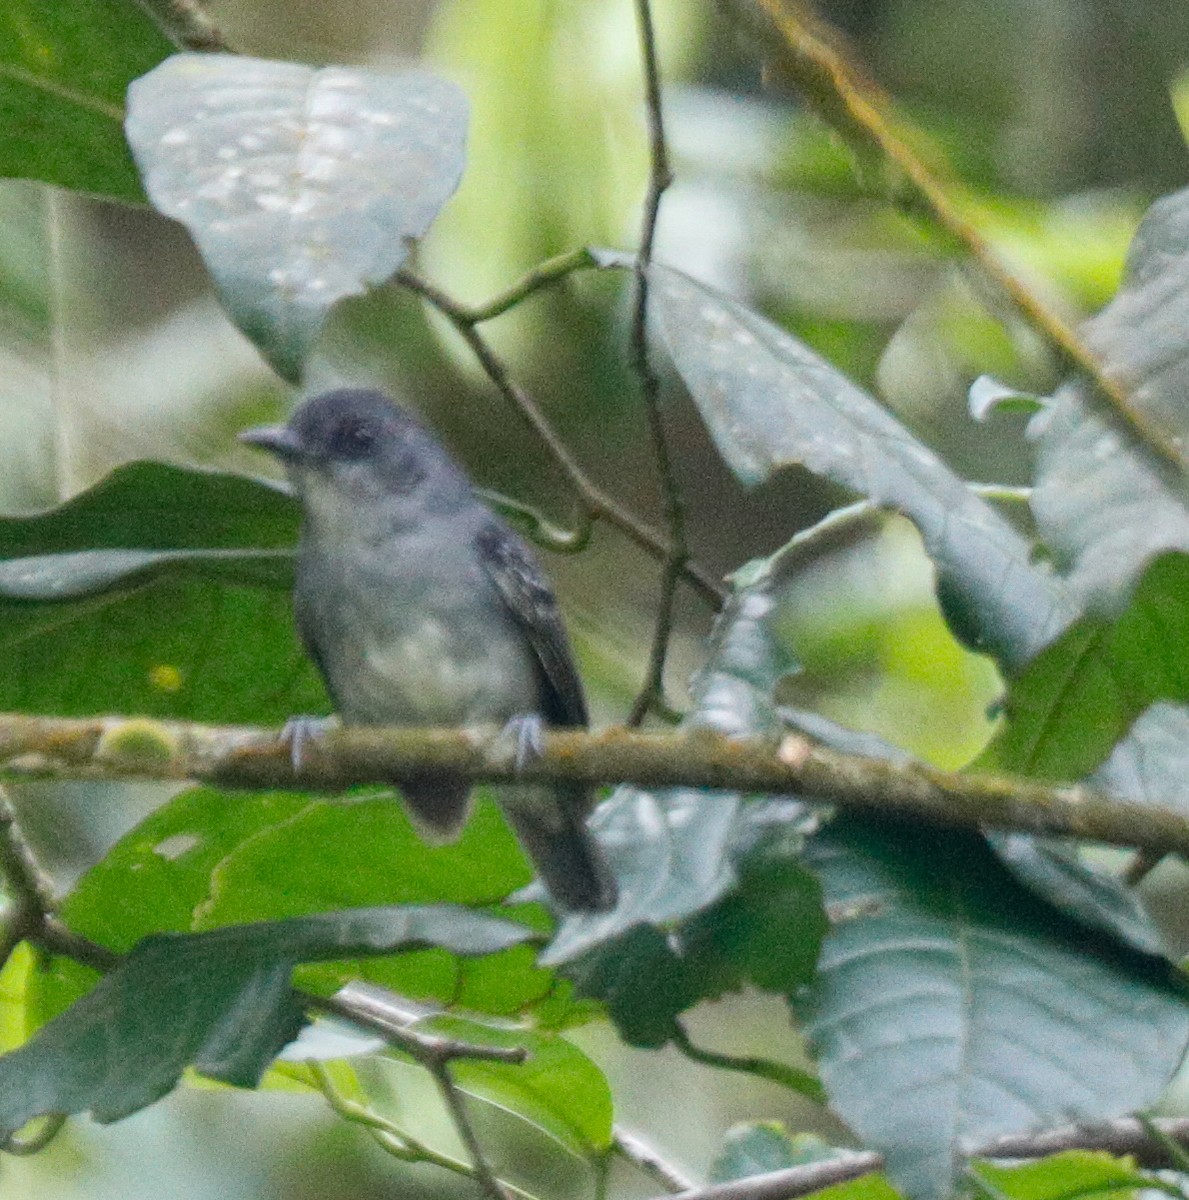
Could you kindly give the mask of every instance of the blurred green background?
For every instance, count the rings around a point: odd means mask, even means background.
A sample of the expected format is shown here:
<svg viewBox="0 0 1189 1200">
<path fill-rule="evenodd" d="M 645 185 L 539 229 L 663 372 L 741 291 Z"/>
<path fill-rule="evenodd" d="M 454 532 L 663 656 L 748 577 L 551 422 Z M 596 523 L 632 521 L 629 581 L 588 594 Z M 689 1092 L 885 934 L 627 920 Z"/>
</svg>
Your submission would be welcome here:
<svg viewBox="0 0 1189 1200">
<path fill-rule="evenodd" d="M 750 302 L 793 330 L 869 389 L 968 478 L 1018 484 L 1029 474 L 1021 418 L 968 418 L 965 391 L 981 372 L 1041 392 L 1055 383 L 1055 362 L 1030 333 L 989 317 L 961 266 L 940 260 L 918 229 L 860 190 L 843 147 L 795 98 L 763 87 L 758 51 L 712 0 L 655 0 L 675 182 L 663 205 L 656 257 Z M 949 161 L 986 236 L 1046 299 L 1071 318 L 1093 311 L 1112 294 L 1138 217 L 1154 196 L 1182 184 L 1188 159 L 1177 113 L 1189 111 L 1181 73 L 1189 59 L 1189 9 L 1170 0 L 1131 6 L 1108 0 L 840 0 L 820 6 L 923 133 L 917 145 L 935 162 Z M 155 214 L 7 181 L 0 185 L 0 503 L 10 513 L 50 505 L 90 484 L 117 463 L 140 457 L 258 469 L 257 458 L 233 447 L 235 429 L 284 411 L 293 399 L 220 313 L 187 235 Z M 461 300 L 481 301 L 545 258 L 585 244 L 634 247 L 647 166 L 636 28 L 631 0 L 228 0 L 208 6 L 234 47 L 257 56 L 384 65 L 420 58 L 464 87 L 473 105 L 468 173 L 419 252 L 416 268 Z M 0 1162 L 0 1194 L 33 1200 L 311 1197 L 468 1194 L 448 1176 L 396 1165 L 310 1097 L 189 1089 L 111 1129 L 76 1122 L 45 1156 Z M 790 589 L 784 628 L 805 670 L 787 684 L 787 697 L 952 767 L 968 761 L 986 740 L 999 681 L 989 663 L 957 647 L 938 617 L 930 570 L 908 525 L 892 521 L 881 536 L 820 561 Z M 485 328 L 594 477 L 660 524 L 658 488 L 636 384 L 626 365 L 628 301 L 623 275 L 582 274 Z M 414 301 L 384 295 L 344 304 L 324 338 L 315 378 L 380 382 L 425 413 L 484 484 L 536 505 L 564 525 L 574 509 L 564 481 L 530 433 L 508 413 L 458 340 Z M 704 1171 L 724 1129 L 737 1120 L 777 1116 L 801 1127 L 810 1117 L 786 1092 L 686 1063 L 676 1052 L 628 1052 L 597 1027 L 577 1038 L 610 1073 L 623 1123 L 638 1128 L 696 1173 Z M 728 475 L 671 372 L 665 375 L 666 413 L 696 556 L 719 575 L 772 550 L 849 497 L 797 470 L 749 494 Z M 548 558 L 601 723 L 622 719 L 644 669 L 659 567 L 602 527 L 584 555 Z M 18 796 L 26 824 L 65 883 L 162 797 L 157 789 L 42 788 Z M 731 1052 L 773 1053 L 767 1040 L 788 1021 L 777 1001 L 745 996 L 703 1008 L 689 1022 L 695 1040 Z M 591 1181 L 536 1138 L 493 1115 L 500 1152 L 550 1195 L 588 1193 Z M 699 603 L 684 595 L 667 684 L 677 702 L 710 620 Z M 402 1106 L 447 1141 L 430 1097 L 402 1078 Z M 641 1196 L 656 1189 L 618 1174 L 614 1185 Z"/>
</svg>

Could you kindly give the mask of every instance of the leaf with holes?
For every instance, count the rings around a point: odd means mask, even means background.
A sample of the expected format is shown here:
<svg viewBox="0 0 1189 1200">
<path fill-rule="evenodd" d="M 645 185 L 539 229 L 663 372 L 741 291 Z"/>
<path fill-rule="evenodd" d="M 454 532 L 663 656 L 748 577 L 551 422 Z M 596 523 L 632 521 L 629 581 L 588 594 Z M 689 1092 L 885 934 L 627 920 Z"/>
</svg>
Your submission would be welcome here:
<svg viewBox="0 0 1189 1200">
<path fill-rule="evenodd" d="M 26 516 L 0 519 L 0 645 L 7 668 L 0 680 L 0 708 L 74 716 L 119 711 L 187 719 L 279 724 L 295 712 L 325 712 L 327 700 L 319 677 L 298 646 L 291 615 L 292 551 L 299 519 L 296 503 L 278 488 L 240 476 L 134 462 L 62 506 Z"/>
<path fill-rule="evenodd" d="M 453 192 L 463 169 L 467 113 L 466 99 L 454 84 L 423 71 L 382 72 L 344 67 L 318 68 L 233 55 L 181 54 L 171 58 L 129 88 L 126 130 L 154 207 L 184 223 L 194 237 L 230 315 L 284 377 L 295 381 L 333 303 L 390 278 Z"/>
</svg>

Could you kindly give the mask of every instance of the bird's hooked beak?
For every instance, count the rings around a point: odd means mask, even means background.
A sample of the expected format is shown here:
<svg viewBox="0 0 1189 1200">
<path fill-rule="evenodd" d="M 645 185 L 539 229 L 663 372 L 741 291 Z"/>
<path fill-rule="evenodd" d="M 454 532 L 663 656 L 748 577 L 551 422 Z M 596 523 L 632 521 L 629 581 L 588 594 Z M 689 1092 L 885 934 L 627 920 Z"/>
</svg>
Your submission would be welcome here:
<svg viewBox="0 0 1189 1200">
<path fill-rule="evenodd" d="M 294 431 L 287 425 L 265 425 L 251 428 L 242 432 L 238 436 L 239 441 L 266 451 L 286 462 L 298 462 L 308 457 L 308 450 Z"/>
</svg>

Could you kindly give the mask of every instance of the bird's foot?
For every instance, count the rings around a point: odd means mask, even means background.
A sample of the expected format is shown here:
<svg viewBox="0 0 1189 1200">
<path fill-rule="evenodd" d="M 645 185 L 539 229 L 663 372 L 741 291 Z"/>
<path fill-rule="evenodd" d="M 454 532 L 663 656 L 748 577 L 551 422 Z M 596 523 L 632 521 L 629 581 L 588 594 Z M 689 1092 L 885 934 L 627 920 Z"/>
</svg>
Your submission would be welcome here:
<svg viewBox="0 0 1189 1200">
<path fill-rule="evenodd" d="M 327 731 L 335 727 L 337 723 L 333 717 L 321 717 L 309 715 L 298 715 L 289 718 L 283 726 L 278 738 L 280 743 L 289 747 L 291 764 L 295 774 L 300 772 L 304 759 L 305 751 L 310 744 L 324 737 Z"/>
<path fill-rule="evenodd" d="M 544 750 L 544 740 L 545 724 L 539 713 L 530 712 L 514 716 L 506 723 L 499 738 L 511 740 L 514 747 L 514 767 L 517 774 L 542 757 Z"/>
</svg>

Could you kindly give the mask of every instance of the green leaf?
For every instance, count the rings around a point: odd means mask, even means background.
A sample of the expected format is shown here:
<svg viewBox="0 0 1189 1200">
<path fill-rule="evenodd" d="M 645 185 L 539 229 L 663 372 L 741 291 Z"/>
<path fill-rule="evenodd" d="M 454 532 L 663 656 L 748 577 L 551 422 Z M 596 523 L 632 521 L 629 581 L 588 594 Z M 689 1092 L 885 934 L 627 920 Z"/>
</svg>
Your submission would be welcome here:
<svg viewBox="0 0 1189 1200">
<path fill-rule="evenodd" d="M 394 794 L 337 803 L 315 800 L 291 818 L 260 830 L 223 856 L 211 875 L 209 899 L 198 914 L 197 924 L 203 928 L 279 916 L 297 916 L 326 909 L 388 903 L 455 903 L 487 906 L 496 904 L 531 878 L 531 869 L 494 803 L 483 798 L 457 842 L 429 847 L 417 834 Z M 334 963 L 302 969 L 305 985 L 329 991 L 354 979 L 366 979 L 405 995 L 497 1015 L 515 1014 L 550 996 L 554 989 L 553 975 L 537 967 L 532 949 L 520 946 L 486 960 L 464 962 L 438 949 L 394 959 Z M 516 916 L 537 928 L 546 923 L 539 911 L 517 909 Z"/>
<path fill-rule="evenodd" d="M 21 942 L 12 952 L 0 970 L 0 1052 L 15 1048 L 26 1040 L 35 1026 L 31 1010 L 37 993 L 36 977 L 39 973 L 38 954 L 28 943 Z"/>
<path fill-rule="evenodd" d="M 288 547 L 296 536 L 298 512 L 291 498 L 273 486 L 234 475 L 137 462 L 116 471 L 87 492 L 52 510 L 0 521 L 0 645 L 8 668 L 0 680 L 0 704 L 12 710 L 80 715 L 119 711 L 189 719 L 278 724 L 294 713 L 325 711 L 327 704 L 321 680 L 298 646 L 291 615 L 292 554 Z"/>
<path fill-rule="evenodd" d="M 1081 856 L 1077 843 L 1057 838 L 1040 838 L 1014 833 L 984 833 L 985 840 L 998 858 L 1026 888 L 1088 928 L 1105 933 L 1142 954 L 1169 957 L 1158 925 L 1147 911 L 1139 894 L 1111 872 L 1099 869 Z M 782 709 L 786 722 L 833 748 L 872 758 L 901 763 L 915 761 L 905 751 L 869 734 L 855 733 L 816 715 Z"/>
<path fill-rule="evenodd" d="M 130 87 L 127 133 L 155 208 L 185 224 L 195 239 L 230 315 L 284 377 L 295 381 L 333 303 L 389 278 L 404 261 L 411 241 L 423 234 L 457 185 L 463 166 L 467 115 L 465 98 L 453 84 L 423 71 L 382 72 L 342 67 L 320 68 L 231 55 L 179 53 Z"/>
<path fill-rule="evenodd" d="M 1159 702 L 1138 718 L 1126 738 L 1115 746 L 1109 759 L 1090 779 L 1094 785 L 1132 800 L 1170 806 L 1189 813 L 1189 708 Z"/>
<path fill-rule="evenodd" d="M 1007 719 L 988 750 L 987 760 L 999 768 L 1051 779 L 1080 780 L 1101 764 L 1138 716 L 1157 700 L 1189 700 L 1189 556 L 1170 552 L 1151 562 L 1126 609 L 1115 619 L 1099 616 L 1084 616 L 1041 653 L 1013 681 L 1005 703 Z"/>
<path fill-rule="evenodd" d="M 575 1154 L 587 1158 L 611 1147 L 613 1107 L 609 1084 L 600 1069 L 574 1045 L 560 1036 L 514 1027 L 503 1028 L 454 1016 L 437 1016 L 420 1021 L 413 1027 L 416 1032 L 437 1034 L 472 1044 L 509 1048 L 524 1047 L 529 1055 L 521 1065 L 459 1058 L 452 1065 L 451 1074 L 463 1089 L 532 1123 Z"/>
<path fill-rule="evenodd" d="M 758 855 L 744 867 L 737 889 L 665 934 L 651 925 L 640 925 L 621 936 L 601 944 L 564 969 L 582 993 L 602 1000 L 622 1037 L 631 1044 L 649 1048 L 661 1047 L 675 1036 L 677 1017 L 700 1001 L 743 988 L 747 983 L 788 996 L 812 979 L 825 924 L 817 882 L 793 858 Z M 816 1093 L 816 1084 L 805 1077 L 798 1089 Z M 790 1070 L 782 1081 L 789 1085 L 795 1076 Z"/>
<path fill-rule="evenodd" d="M 608 851 L 620 887 L 620 903 L 611 914 L 568 914 L 540 962 L 564 967 L 581 994 L 602 1000 L 626 1041 L 639 1046 L 658 1047 L 675 1037 L 677 1016 L 703 999 L 751 984 L 788 993 L 811 977 L 824 927 L 817 886 L 798 863 L 800 805 L 786 801 L 747 802 L 741 795 L 685 788 L 651 792 L 619 787 L 595 813 L 592 823 Z M 772 696 L 777 681 L 796 666 L 770 628 L 787 560 L 783 552 L 738 571 L 735 590 L 714 627 L 706 663 L 691 684 L 693 706 L 682 727 L 711 729 L 734 736 L 777 735 L 783 726 Z M 805 1091 L 817 1086 L 806 1078 Z"/>
<path fill-rule="evenodd" d="M 799 1134 L 794 1136 L 777 1120 L 737 1124 L 728 1130 L 710 1170 L 710 1183 L 719 1183 L 815 1162 L 826 1161 L 840 1156 L 840 1152 L 815 1135 Z"/>
<path fill-rule="evenodd" d="M 1135 582 L 1153 557 L 1170 548 L 1189 551 L 1189 513 L 1186 509 L 1183 473 L 1189 441 L 1189 420 L 1183 398 L 1189 385 L 1189 356 L 1184 332 L 1189 311 L 1189 189 L 1159 199 L 1146 214 L 1129 251 L 1126 278 L 1112 302 L 1083 328 L 1083 336 L 1109 377 L 1119 382 L 1141 424 L 1174 456 L 1180 471 L 1140 442 L 1105 400 L 1094 400 L 1084 381 L 1073 381 L 1058 392 L 1049 408 L 1034 420 L 1029 432 L 1037 441 L 1037 464 L 1032 506 L 1039 528 L 1081 604 L 1097 612 L 1114 612 L 1126 603 Z"/>
<path fill-rule="evenodd" d="M 972 1162 L 970 1169 L 974 1175 L 995 1190 L 996 1195 L 1014 1200 L 1078 1200 L 1082 1197 L 1114 1197 L 1118 1200 L 1128 1200 L 1138 1192 L 1144 1192 L 1152 1186 L 1152 1177 L 1137 1169 L 1130 1161 L 1113 1157 L 1105 1152 L 1083 1151 L 1068 1151 L 1025 1164 L 1005 1166 L 985 1161 Z"/>
<path fill-rule="evenodd" d="M 295 1035 L 305 1018 L 289 985 L 294 964 L 352 954 L 374 955 L 440 945 L 459 955 L 483 955 L 506 949 L 533 936 L 522 926 L 452 906 L 395 906 L 318 914 L 294 920 L 229 927 L 203 934 L 154 936 L 143 941 L 85 997 L 41 1029 L 28 1044 L 0 1058 L 0 1128 L 6 1136 L 39 1114 L 90 1112 L 97 1121 L 111 1121 L 135 1112 L 169 1091 L 189 1064 L 215 1079 L 252 1087 L 280 1048 Z"/>
<path fill-rule="evenodd" d="M 631 1045 L 651 1049 L 661 1048 L 674 1037 L 674 1018 L 697 1000 L 681 960 L 669 945 L 667 935 L 653 925 L 641 924 L 616 937 L 597 944 L 576 961 L 562 968 L 580 993 L 597 998 L 606 1008 L 621 1038 Z"/>
<path fill-rule="evenodd" d="M 298 504 L 287 491 L 266 481 L 224 472 L 175 466 L 156 462 L 133 462 L 115 469 L 97 484 L 62 504 L 36 512 L 0 518 L 0 560 L 107 549 L 146 550 L 234 550 L 292 548 L 296 540 L 300 519 Z"/>
<path fill-rule="evenodd" d="M 987 841 L 999 859 L 1017 879 L 1037 895 L 1089 929 L 1104 932 L 1143 954 L 1172 958 L 1159 927 L 1147 910 L 1140 895 L 1114 874 L 1096 868 L 1082 857 L 1076 842 L 1052 838 L 1039 838 L 1017 833 L 987 833 Z"/>
<path fill-rule="evenodd" d="M 0 9 L 0 176 L 33 178 L 64 187 L 130 201 L 143 201 L 143 193 L 121 129 L 125 91 L 129 83 L 167 56 L 173 48 L 148 17 L 132 0 L 71 0 L 67 3 L 43 3 L 38 0 L 11 0 Z"/>
<path fill-rule="evenodd" d="M 7 669 L 0 678 L 0 708 L 79 716 L 124 710 L 159 717 L 229 722 L 278 724 L 296 712 L 325 712 L 327 703 L 320 680 L 298 647 L 292 627 L 290 597 L 271 577 L 252 570 L 251 565 L 186 563 L 152 568 L 139 576 L 131 574 L 99 595 L 47 604 L 0 598 L 0 647 Z M 65 562 L 64 580 L 77 579 Z"/>
<path fill-rule="evenodd" d="M 1020 666 L 1061 631 L 1078 611 L 1058 579 L 1033 559 L 1031 545 L 874 400 L 792 336 L 736 302 L 673 270 L 653 265 L 650 271 L 651 292 L 674 360 L 727 464 L 744 483 L 760 482 L 781 466 L 798 463 L 884 506 L 903 512 L 920 530 L 926 551 L 937 566 L 939 597 L 952 629 L 973 647 L 991 654 L 1008 669 Z"/>
<path fill-rule="evenodd" d="M 62 905 L 59 913 L 69 928 L 114 951 L 123 952 L 152 933 L 193 931 L 196 910 L 209 897 L 212 871 L 235 847 L 277 824 L 291 820 L 312 802 L 309 796 L 291 793 L 238 794 L 194 787 L 180 793 L 129 832 L 81 878 Z M 38 1025 L 61 1012 L 93 986 L 96 974 L 69 959 L 53 958 L 46 968 L 30 1005 Z M 283 913 L 256 913 L 257 918 L 276 917 Z"/>
<path fill-rule="evenodd" d="M 1162 961 L 1089 940 L 1081 929 L 1040 903 L 1014 881 L 977 835 L 936 831 L 930 835 L 840 818 L 809 845 L 808 862 L 818 870 L 835 924 L 823 947 L 818 977 L 796 1000 L 834 1108 L 868 1146 L 885 1154 L 892 1183 L 922 1200 L 949 1195 L 964 1147 L 1019 1129 L 1110 1118 L 1151 1104 L 1179 1064 L 1189 1032 L 1189 1007 Z"/>
</svg>

